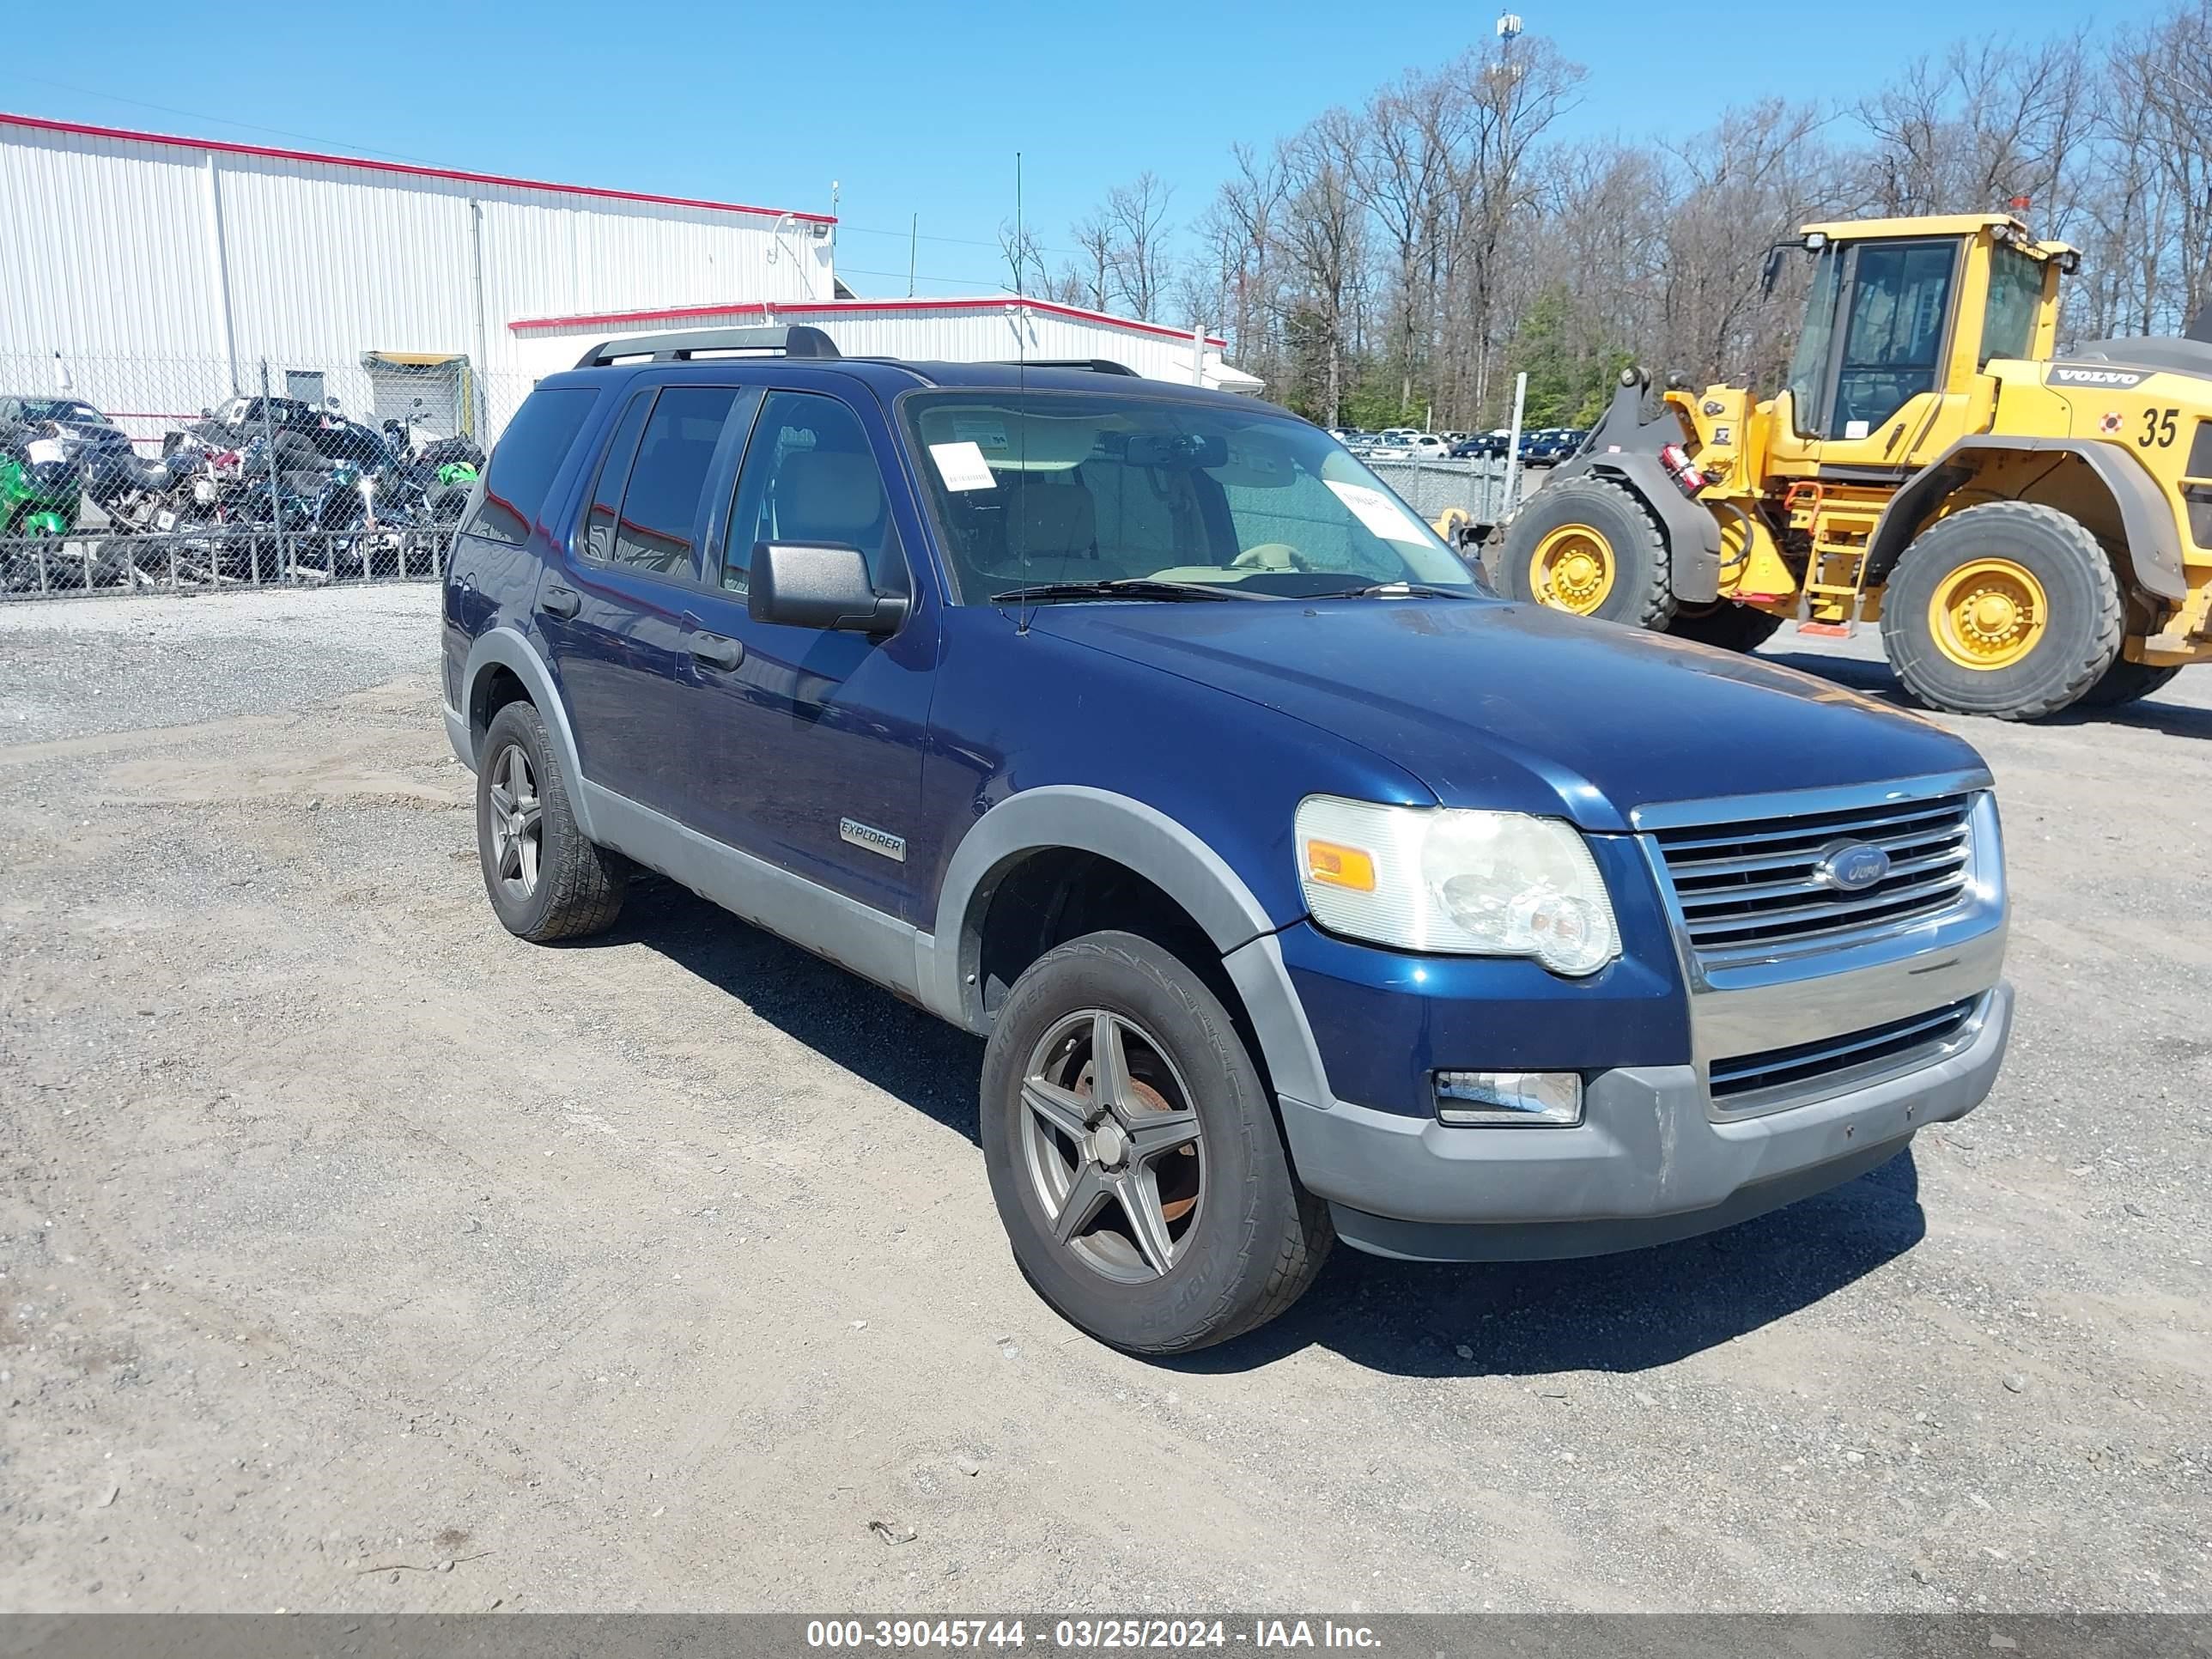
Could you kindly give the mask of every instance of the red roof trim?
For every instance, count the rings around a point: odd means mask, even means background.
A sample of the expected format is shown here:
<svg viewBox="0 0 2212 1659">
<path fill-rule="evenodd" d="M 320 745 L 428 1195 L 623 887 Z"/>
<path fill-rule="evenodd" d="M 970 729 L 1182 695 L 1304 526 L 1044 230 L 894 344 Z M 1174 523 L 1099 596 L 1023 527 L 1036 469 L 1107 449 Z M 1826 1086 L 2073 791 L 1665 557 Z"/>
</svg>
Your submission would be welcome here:
<svg viewBox="0 0 2212 1659">
<path fill-rule="evenodd" d="M 599 313 L 569 316 L 514 319 L 508 325 L 511 331 L 592 327 L 623 327 L 635 325 L 694 320 L 711 317 L 776 315 L 780 317 L 825 313 L 1004 310 L 1018 306 L 1033 311 L 1186 342 L 1192 331 L 1036 298 L 983 296 L 963 298 L 851 299 L 816 301 L 722 303 L 645 311 Z M 1207 336 L 1207 345 L 1225 348 L 1226 339 Z"/>
<path fill-rule="evenodd" d="M 788 216 L 804 222 L 833 224 L 837 221 L 830 216 L 727 203 L 592 186 L 562 184 L 364 158 L 303 151 L 94 125 L 0 112 L 0 125 L 18 125 L 46 131 L 359 169 L 413 177 L 780 218 Z"/>
</svg>

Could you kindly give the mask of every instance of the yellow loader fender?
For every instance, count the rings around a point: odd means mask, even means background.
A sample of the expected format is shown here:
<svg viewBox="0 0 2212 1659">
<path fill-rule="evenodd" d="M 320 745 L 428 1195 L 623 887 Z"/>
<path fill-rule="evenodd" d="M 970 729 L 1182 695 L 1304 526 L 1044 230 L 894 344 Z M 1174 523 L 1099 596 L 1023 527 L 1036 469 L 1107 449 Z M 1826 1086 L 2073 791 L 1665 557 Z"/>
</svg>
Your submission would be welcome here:
<svg viewBox="0 0 2212 1659">
<path fill-rule="evenodd" d="M 1954 459 L 1968 452 L 2062 454 L 2080 458 L 2108 490 L 2119 513 L 2136 582 L 2146 592 L 2177 603 L 2187 594 L 2181 547 L 2173 519 L 2156 480 L 2133 458 L 2116 446 L 2084 440 L 1982 434 L 1961 437 L 1903 485 L 1885 508 L 1869 542 L 1869 582 L 1884 580 L 1921 525 L 1968 471 Z"/>
</svg>

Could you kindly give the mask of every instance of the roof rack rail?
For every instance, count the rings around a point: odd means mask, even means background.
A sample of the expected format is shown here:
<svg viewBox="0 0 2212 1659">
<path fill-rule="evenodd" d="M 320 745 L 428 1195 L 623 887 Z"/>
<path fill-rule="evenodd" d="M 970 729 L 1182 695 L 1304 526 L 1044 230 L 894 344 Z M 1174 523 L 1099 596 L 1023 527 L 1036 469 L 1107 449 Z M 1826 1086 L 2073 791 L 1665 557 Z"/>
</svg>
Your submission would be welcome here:
<svg viewBox="0 0 2212 1659">
<path fill-rule="evenodd" d="M 789 325 L 695 330 L 657 335 L 626 337 L 603 341 L 587 349 L 574 367 L 583 369 L 643 358 L 658 362 L 690 361 L 703 354 L 748 351 L 796 358 L 836 359 L 842 355 L 826 332 L 809 325 Z"/>
<path fill-rule="evenodd" d="M 1038 359 L 1001 360 L 995 366 L 1079 370 L 1139 378 L 1138 371 L 1117 362 L 1099 358 L 1075 359 Z"/>
</svg>

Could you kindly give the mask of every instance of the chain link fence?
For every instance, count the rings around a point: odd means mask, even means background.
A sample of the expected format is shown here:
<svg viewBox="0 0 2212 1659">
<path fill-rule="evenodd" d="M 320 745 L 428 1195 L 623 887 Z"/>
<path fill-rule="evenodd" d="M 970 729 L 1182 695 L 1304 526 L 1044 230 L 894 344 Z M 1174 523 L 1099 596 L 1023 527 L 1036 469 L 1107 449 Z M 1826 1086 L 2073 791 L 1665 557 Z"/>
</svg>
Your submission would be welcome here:
<svg viewBox="0 0 2212 1659">
<path fill-rule="evenodd" d="M 497 431 L 530 389 L 526 376 L 480 377 L 461 358 L 368 356 L 356 362 L 322 365 L 173 357 L 59 357 L 0 352 L 0 602 L 60 596 L 436 579 Z"/>
<path fill-rule="evenodd" d="M 1502 523 L 1510 510 L 1542 483 L 1547 473 L 1522 466 L 1513 477 L 1509 501 L 1508 463 L 1503 459 L 1457 461 L 1394 461 L 1370 457 L 1364 463 L 1396 492 L 1425 521 L 1436 526 L 1449 514 L 1457 514 L 1469 526 L 1486 527 Z"/>
</svg>

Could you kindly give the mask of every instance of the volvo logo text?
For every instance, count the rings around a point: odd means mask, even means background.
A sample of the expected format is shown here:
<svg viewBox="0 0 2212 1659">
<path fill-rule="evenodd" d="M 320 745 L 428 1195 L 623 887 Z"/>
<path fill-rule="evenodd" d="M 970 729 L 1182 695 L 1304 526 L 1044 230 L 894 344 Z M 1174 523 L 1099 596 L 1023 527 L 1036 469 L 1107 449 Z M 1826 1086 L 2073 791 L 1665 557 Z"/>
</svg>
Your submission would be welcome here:
<svg viewBox="0 0 2212 1659">
<path fill-rule="evenodd" d="M 1891 861 L 1887 853 L 1880 847 L 1860 842 L 1839 842 L 1824 849 L 1814 870 L 1814 882 L 1840 893 L 1853 894 L 1864 891 L 1884 880 L 1890 873 Z"/>
</svg>

